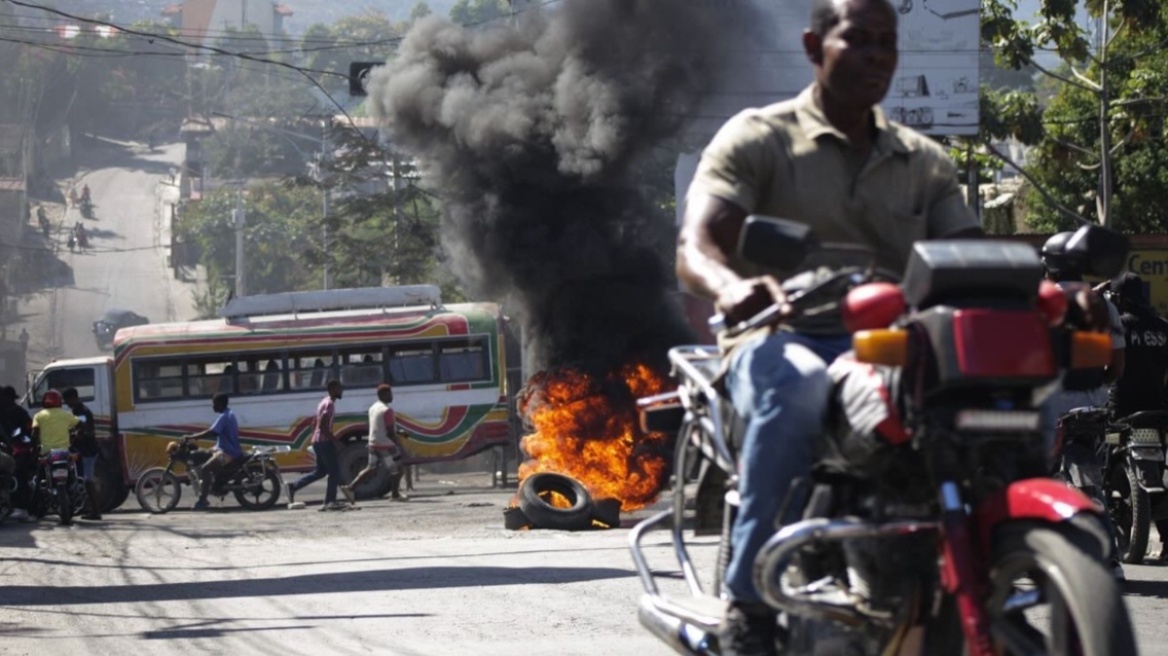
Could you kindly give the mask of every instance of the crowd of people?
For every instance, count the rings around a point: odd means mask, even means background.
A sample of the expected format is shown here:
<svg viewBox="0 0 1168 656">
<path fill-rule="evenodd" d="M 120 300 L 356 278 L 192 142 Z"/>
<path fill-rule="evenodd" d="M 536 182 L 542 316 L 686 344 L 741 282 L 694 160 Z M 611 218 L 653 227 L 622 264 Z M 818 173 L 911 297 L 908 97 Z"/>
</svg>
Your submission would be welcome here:
<svg viewBox="0 0 1168 656">
<path fill-rule="evenodd" d="M 48 390 L 41 399 L 42 409 L 33 416 L 19 404 L 15 387 L 0 387 L 0 473 L 16 479 L 12 519 L 33 522 L 31 481 L 36 469 L 38 455 L 57 449 L 67 449 L 77 454 L 78 475 L 85 483 L 87 505 L 81 519 L 101 520 L 101 492 L 96 470 L 100 451 L 95 432 L 93 412 L 81 401 L 77 389 Z M 327 479 L 326 497 L 320 511 L 343 511 L 357 508 L 354 489 L 382 469 L 391 477 L 390 498 L 396 501 L 409 500 L 402 488 L 405 468 L 402 462 L 404 455 L 400 440 L 408 439 L 406 433 L 398 430 L 392 405 L 393 395 L 391 386 L 383 383 L 376 387 L 377 400 L 369 407 L 368 463 L 349 484 L 344 484 L 339 464 L 337 438 L 333 430 L 335 401 L 343 397 L 344 385 L 336 379 L 327 381 L 327 394 L 318 405 L 315 415 L 312 445 L 316 461 L 316 469 L 285 485 L 289 507 L 304 507 L 295 503 L 295 492 L 322 478 Z M 218 417 L 206 430 L 184 437 L 199 440 L 216 440 L 207 460 L 201 466 L 201 486 L 194 510 L 207 510 L 210 506 L 208 496 L 214 487 L 216 478 L 244 456 L 237 419 L 229 406 L 230 396 L 219 392 L 212 397 L 212 408 Z M 337 501 L 338 489 L 345 496 L 346 502 Z"/>
<path fill-rule="evenodd" d="M 34 521 L 32 514 L 32 488 L 30 483 L 35 473 L 39 454 L 56 449 L 68 449 L 78 454 L 77 472 L 86 489 L 86 507 L 82 516 L 86 520 L 101 520 L 100 489 L 96 470 L 99 451 L 92 411 L 82 402 L 76 388 L 70 387 L 60 390 L 48 390 L 42 398 L 42 409 L 32 415 L 18 403 L 18 394 L 13 386 L 0 386 L 0 473 L 13 477 L 17 483 L 12 493 L 12 518 L 21 521 Z"/>
</svg>

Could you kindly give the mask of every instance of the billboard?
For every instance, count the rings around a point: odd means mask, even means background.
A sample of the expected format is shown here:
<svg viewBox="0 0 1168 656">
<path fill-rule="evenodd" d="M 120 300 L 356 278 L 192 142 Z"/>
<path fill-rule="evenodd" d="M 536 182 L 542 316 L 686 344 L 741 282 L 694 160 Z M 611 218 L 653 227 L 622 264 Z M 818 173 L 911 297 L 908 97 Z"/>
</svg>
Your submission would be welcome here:
<svg viewBox="0 0 1168 656">
<path fill-rule="evenodd" d="M 1168 247 L 1158 249 L 1134 249 L 1129 253 L 1126 269 L 1142 278 L 1145 285 L 1145 293 L 1151 304 L 1161 316 L 1168 316 Z"/>
<path fill-rule="evenodd" d="M 974 135 L 978 129 L 980 0 L 890 0 L 899 17 L 899 67 L 883 106 L 889 118 L 932 135 Z M 739 9 L 759 12 L 756 33 L 747 36 L 729 64 L 722 88 L 713 94 L 702 113 L 700 129 L 710 135 L 729 117 L 747 107 L 763 106 L 793 97 L 813 80 L 813 72 L 802 48 L 801 35 L 809 23 L 812 0 L 736 0 L 744 4 Z"/>
</svg>

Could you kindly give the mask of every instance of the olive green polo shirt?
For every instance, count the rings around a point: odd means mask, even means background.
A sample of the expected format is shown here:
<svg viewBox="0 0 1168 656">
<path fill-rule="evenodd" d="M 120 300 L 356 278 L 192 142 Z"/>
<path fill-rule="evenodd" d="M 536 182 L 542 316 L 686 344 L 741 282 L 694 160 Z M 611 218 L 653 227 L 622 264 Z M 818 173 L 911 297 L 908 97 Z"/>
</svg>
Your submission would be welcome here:
<svg viewBox="0 0 1168 656">
<path fill-rule="evenodd" d="M 688 195 L 710 194 L 735 204 L 750 214 L 760 214 L 798 221 L 810 226 L 822 241 L 864 244 L 876 250 L 879 266 L 903 273 L 914 241 L 946 237 L 981 225 L 964 200 L 957 183 L 955 166 L 941 146 L 916 131 L 887 120 L 880 108 L 874 108 L 877 137 L 866 161 L 852 149 L 846 136 L 831 125 L 813 100 L 811 86 L 791 100 L 742 112 L 728 120 L 704 151 Z M 740 263 L 734 266 L 743 275 L 754 275 Z"/>
</svg>

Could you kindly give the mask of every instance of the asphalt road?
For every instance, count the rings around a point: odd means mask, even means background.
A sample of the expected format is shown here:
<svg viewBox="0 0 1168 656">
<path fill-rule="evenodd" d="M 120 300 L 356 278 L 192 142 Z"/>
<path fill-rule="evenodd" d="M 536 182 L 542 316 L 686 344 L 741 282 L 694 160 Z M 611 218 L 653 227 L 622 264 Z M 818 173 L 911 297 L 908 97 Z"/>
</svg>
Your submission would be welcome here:
<svg viewBox="0 0 1168 656">
<path fill-rule="evenodd" d="M 242 511 L 230 499 L 206 514 L 188 511 L 193 497 L 185 496 L 176 512 L 161 517 L 141 513 L 133 499 L 100 522 L 79 522 L 72 528 L 60 528 L 47 519 L 38 524 L 6 524 L 0 528 L 0 654 L 224 653 L 258 655 L 384 654 L 404 656 L 663 656 L 672 653 L 640 627 L 634 615 L 640 591 L 627 550 L 628 527 L 646 512 L 625 516 L 623 529 L 577 533 L 503 530 L 501 513 L 513 492 L 487 488 L 485 477 L 427 475 L 409 502 L 368 501 L 357 512 L 317 513 L 323 482 L 297 495 L 310 501 L 306 510 Z M 1128 566 L 1127 602 L 1137 626 L 1143 655 L 1168 654 L 1166 610 L 1168 567 Z M 691 548 L 696 561 L 707 566 L 714 556 L 713 541 L 704 537 Z M 671 564 L 665 543 L 651 538 L 650 559 L 663 569 Z"/>
<path fill-rule="evenodd" d="M 54 258 L 58 261 L 56 278 L 44 281 L 43 291 L 22 300 L 22 319 L 30 334 L 29 368 L 55 359 L 101 355 L 92 333 L 92 324 L 109 308 L 131 309 L 155 322 L 187 320 L 194 317 L 192 286 L 175 280 L 166 264 L 164 242 L 168 239 L 167 204 L 177 199 L 179 189 L 170 183 L 170 171 L 182 161 L 184 144 L 170 144 L 150 153 L 139 145 L 104 142 L 88 155 L 94 167 L 83 169 L 72 182 L 79 192 L 83 184 L 89 185 L 94 205 L 94 219 L 84 219 L 77 208 L 62 208 L 53 236 Z M 88 248 L 71 252 L 66 246 L 68 231 L 80 221 L 89 237 Z"/>
<path fill-rule="evenodd" d="M 0 526 L 0 654 L 125 654 L 149 652 L 172 654 L 387 654 L 410 656 L 628 655 L 655 656 L 672 653 L 640 629 L 635 617 L 638 587 L 626 549 L 627 530 L 583 532 L 507 531 L 502 526 L 502 511 L 513 492 L 468 486 L 464 475 L 459 486 L 435 477 L 421 481 L 410 502 L 369 501 L 359 511 L 320 513 L 311 502 L 323 493 L 323 481 L 303 491 L 311 505 L 305 510 L 242 511 L 230 500 L 207 514 L 181 510 L 160 517 L 143 514 L 133 499 L 100 522 L 79 522 L 69 529 L 48 521 Z M 180 506 L 188 509 L 193 499 L 185 496 Z"/>
</svg>

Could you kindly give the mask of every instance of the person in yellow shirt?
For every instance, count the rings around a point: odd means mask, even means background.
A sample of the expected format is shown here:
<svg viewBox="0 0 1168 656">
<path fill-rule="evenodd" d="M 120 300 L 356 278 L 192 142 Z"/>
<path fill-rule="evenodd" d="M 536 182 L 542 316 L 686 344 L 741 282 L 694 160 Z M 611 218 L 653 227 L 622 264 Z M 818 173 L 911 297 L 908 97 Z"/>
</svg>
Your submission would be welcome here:
<svg viewBox="0 0 1168 656">
<path fill-rule="evenodd" d="M 42 399 L 43 409 L 34 415 L 32 423 L 32 435 L 34 445 L 40 444 L 44 451 L 55 449 L 68 449 L 70 445 L 70 430 L 79 423 L 79 419 L 70 412 L 62 407 L 62 395 L 56 390 L 47 390 Z"/>
</svg>

